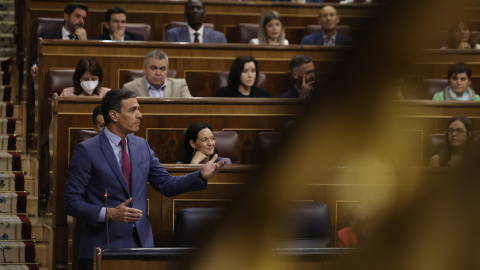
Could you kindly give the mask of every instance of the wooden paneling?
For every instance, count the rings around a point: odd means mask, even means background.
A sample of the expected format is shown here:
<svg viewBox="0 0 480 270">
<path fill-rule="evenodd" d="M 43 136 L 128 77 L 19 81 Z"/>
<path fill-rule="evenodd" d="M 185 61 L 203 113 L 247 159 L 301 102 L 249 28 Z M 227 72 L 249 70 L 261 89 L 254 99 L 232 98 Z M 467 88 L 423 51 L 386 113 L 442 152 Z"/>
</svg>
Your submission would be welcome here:
<svg viewBox="0 0 480 270">
<path fill-rule="evenodd" d="M 241 22 L 252 23 L 258 23 L 261 14 L 265 11 L 273 9 L 280 13 L 284 19 L 286 27 L 304 27 L 309 24 L 316 24 L 319 10 L 324 4 L 320 3 L 307 3 L 303 4 L 265 1 L 258 2 L 224 1 L 213 1 L 205 3 L 206 15 L 205 22 L 214 24 L 217 31 L 226 32 L 226 26 L 236 25 Z M 114 1 L 83 1 L 89 8 L 87 19 L 84 26 L 89 36 L 94 38 L 101 33 L 101 24 L 104 20 L 106 9 L 117 5 L 122 7 L 128 11 L 128 23 L 149 23 L 152 27 L 153 40 L 163 41 L 165 26 L 172 21 L 186 21 L 184 14 L 184 1 Z M 380 11 L 381 5 L 344 5 L 332 4 L 337 7 L 338 13 L 341 17 L 342 24 L 347 24 L 354 28 L 365 28 L 370 22 L 370 18 Z M 68 1 L 35 1 L 29 0 L 27 4 L 27 21 L 33 22 L 37 17 L 45 17 L 62 18 L 64 7 Z M 236 42 L 230 38 L 228 42 Z M 27 31 L 28 38 L 31 31 Z"/>
<path fill-rule="evenodd" d="M 260 46 L 224 44 L 187 44 L 156 42 L 116 42 L 45 40 L 39 44 L 39 65 L 38 101 L 39 110 L 38 117 L 41 127 L 48 126 L 43 116 L 44 110 L 44 87 L 45 73 L 52 69 L 73 69 L 80 58 L 87 57 L 95 57 L 104 71 L 103 86 L 114 88 L 119 86 L 119 75 L 122 70 L 137 70 L 142 68 L 145 54 L 149 51 L 161 48 L 169 57 L 169 65 L 171 69 L 177 69 L 177 78 L 185 78 L 189 72 L 205 72 L 207 77 L 202 80 L 200 84 L 195 81 L 188 81 L 195 93 L 207 96 L 217 89 L 206 88 L 211 82 L 209 76 L 213 76 L 212 72 L 216 72 L 230 69 L 231 64 L 237 56 L 246 54 L 254 56 L 259 63 L 259 68 L 262 73 L 270 74 L 274 78 L 270 80 L 272 95 L 277 96 L 283 92 L 283 88 L 278 89 L 281 81 L 275 80 L 289 69 L 290 58 L 298 54 L 304 54 L 312 56 L 318 69 L 323 71 L 330 70 L 336 63 L 340 63 L 348 52 L 348 48 L 307 46 L 290 46 L 286 47 L 270 46 Z M 48 140 L 47 130 L 38 130 L 40 141 Z"/>
<path fill-rule="evenodd" d="M 408 70 L 407 75 L 418 76 L 422 76 L 425 78 L 446 78 L 447 76 L 449 67 L 454 64 L 459 62 L 463 62 L 469 65 L 472 70 L 472 76 L 480 76 L 480 50 L 421 50 L 412 57 L 412 61 Z"/>
<path fill-rule="evenodd" d="M 178 143 L 178 136 L 172 135 L 181 130 L 185 130 L 191 123 L 198 121 L 208 122 L 215 130 L 234 130 L 242 134 L 243 147 L 247 146 L 246 152 L 251 151 L 254 133 L 264 130 L 280 131 L 284 122 L 298 118 L 298 109 L 303 106 L 298 100 L 282 99 L 236 99 L 214 98 L 204 99 L 200 98 L 184 99 L 139 98 L 140 110 L 143 114 L 141 129 L 136 135 L 146 138 L 163 163 L 164 156 L 172 160 L 176 156 Z M 63 207 L 63 193 L 64 185 L 67 175 L 68 164 L 74 148 L 73 140 L 80 129 L 90 128 L 92 124 L 91 113 L 98 102 L 98 98 L 66 98 L 62 97 L 55 100 L 53 146 L 54 152 L 54 181 L 49 203 L 53 206 L 53 226 L 56 230 L 56 247 L 65 247 L 67 243 L 67 222 Z M 181 200 L 185 203 L 191 202 L 198 206 L 206 206 L 231 201 L 231 198 L 250 177 L 248 176 L 253 169 L 252 166 L 240 165 L 231 165 L 210 181 L 210 186 L 208 190 L 192 193 L 188 195 L 171 198 L 165 198 L 150 188 L 148 192 L 149 202 L 149 212 L 155 239 L 155 244 L 159 246 L 170 246 L 173 228 L 174 210 L 174 200 Z M 179 175 L 191 172 L 201 168 L 188 165 L 181 166 L 164 164 L 168 171 L 174 175 Z M 67 261 L 67 253 L 57 249 L 56 259 L 59 264 Z"/>
<path fill-rule="evenodd" d="M 217 89 L 214 89 L 215 74 L 221 71 L 210 72 L 202 71 L 186 71 L 185 78 L 191 94 L 196 97 L 215 97 Z M 266 72 L 260 71 L 266 75 L 268 81 L 266 89 L 270 91 L 269 92 L 271 97 L 278 97 L 284 92 L 293 87 L 287 76 L 286 72 Z M 261 69 L 260 65 L 258 69 Z"/>
<path fill-rule="evenodd" d="M 474 126 L 480 126 L 480 104 L 473 102 L 464 102 L 398 101 L 390 105 L 395 107 L 399 116 L 396 120 L 405 140 L 405 152 L 414 152 L 413 168 L 404 167 L 393 172 L 388 169 L 330 168 L 320 169 L 318 177 L 313 177 L 307 182 L 297 179 L 291 179 L 303 183 L 302 191 L 294 196 L 293 200 L 326 202 L 329 207 L 332 231 L 338 227 L 338 218 L 342 219 L 342 209 L 337 207 L 339 203 L 357 200 L 367 186 L 403 193 L 399 185 L 417 185 L 414 175 L 423 150 L 426 134 L 441 132 L 452 115 L 463 114 L 471 118 Z M 143 115 L 141 129 L 137 135 L 145 137 L 154 149 L 160 153 L 164 147 L 168 151 L 176 153 L 173 146 L 176 142 L 176 132 L 185 128 L 194 121 L 202 121 L 210 123 L 214 130 L 236 130 L 242 138 L 242 148 L 248 145 L 246 152 L 253 152 L 251 144 L 256 133 L 265 130 L 280 131 L 284 122 L 299 118 L 298 108 L 305 106 L 297 100 L 285 99 L 237 99 L 203 98 L 181 99 L 139 98 L 140 108 Z M 249 165 L 231 165 L 224 168 L 220 174 L 210 180 L 208 189 L 169 198 L 162 196 L 151 188 L 148 189 L 149 211 L 156 246 L 169 246 L 172 240 L 175 210 L 187 206 L 205 207 L 215 205 L 234 205 L 248 198 L 237 197 L 252 180 L 261 181 L 255 177 L 256 167 Z M 91 112 L 98 102 L 95 98 L 62 98 L 55 99 L 54 132 L 54 185 L 50 203 L 54 209 L 53 218 L 56 231 L 57 247 L 66 246 L 67 240 L 67 225 L 62 203 L 63 189 L 72 145 L 71 140 L 78 129 L 91 126 Z M 181 165 L 164 163 L 165 168 L 173 175 L 180 175 L 200 169 L 201 165 Z M 446 176 L 440 171 L 420 168 L 420 172 L 426 172 L 432 180 Z M 59 263 L 67 260 L 67 253 L 57 249 L 56 259 Z M 163 136 L 156 136 L 163 131 L 168 131 Z M 166 153 L 160 155 L 170 158 Z"/>
</svg>

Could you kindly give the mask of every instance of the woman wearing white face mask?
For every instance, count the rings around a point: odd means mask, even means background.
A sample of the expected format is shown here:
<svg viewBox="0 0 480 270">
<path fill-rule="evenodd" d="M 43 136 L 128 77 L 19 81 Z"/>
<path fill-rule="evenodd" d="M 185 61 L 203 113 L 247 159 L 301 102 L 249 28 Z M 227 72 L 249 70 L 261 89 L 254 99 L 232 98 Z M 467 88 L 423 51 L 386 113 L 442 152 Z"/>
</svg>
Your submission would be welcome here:
<svg viewBox="0 0 480 270">
<path fill-rule="evenodd" d="M 100 86 L 102 81 L 103 76 L 103 72 L 101 67 L 98 63 L 94 58 L 81 58 L 77 64 L 73 77 L 73 87 L 65 88 L 62 92 L 60 96 L 96 96 L 103 97 L 111 88 L 105 88 Z"/>
</svg>

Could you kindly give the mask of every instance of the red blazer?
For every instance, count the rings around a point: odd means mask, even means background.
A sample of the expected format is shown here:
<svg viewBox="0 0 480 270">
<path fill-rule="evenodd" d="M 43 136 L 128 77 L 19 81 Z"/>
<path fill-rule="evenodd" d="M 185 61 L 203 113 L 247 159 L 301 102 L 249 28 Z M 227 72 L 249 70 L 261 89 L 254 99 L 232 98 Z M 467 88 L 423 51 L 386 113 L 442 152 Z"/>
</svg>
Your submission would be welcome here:
<svg viewBox="0 0 480 270">
<path fill-rule="evenodd" d="M 339 247 L 344 247 L 351 248 L 358 247 L 358 242 L 356 233 L 351 226 L 350 227 L 346 227 L 342 229 L 337 232 L 337 241 L 336 246 Z"/>
</svg>

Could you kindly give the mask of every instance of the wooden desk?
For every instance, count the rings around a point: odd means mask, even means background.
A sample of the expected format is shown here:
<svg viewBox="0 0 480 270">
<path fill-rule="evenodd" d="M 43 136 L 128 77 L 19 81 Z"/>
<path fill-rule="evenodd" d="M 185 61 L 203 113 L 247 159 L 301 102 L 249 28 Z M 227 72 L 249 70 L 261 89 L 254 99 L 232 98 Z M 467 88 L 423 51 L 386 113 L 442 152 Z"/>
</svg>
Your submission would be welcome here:
<svg viewBox="0 0 480 270">
<path fill-rule="evenodd" d="M 96 248 L 95 253 L 96 270 L 103 270 L 130 269 L 134 268 L 138 270 L 155 269 L 183 269 L 192 260 L 200 256 L 194 256 L 202 251 L 192 248 L 157 248 L 135 249 L 111 249 L 103 250 Z M 273 257 L 267 259 L 273 259 L 269 265 L 272 268 L 297 269 L 301 270 L 312 269 L 321 269 L 325 270 L 332 269 L 338 269 L 342 262 L 345 262 L 355 254 L 356 249 L 336 248 L 309 248 L 305 249 L 299 248 L 286 249 L 278 248 L 266 253 Z"/>
<path fill-rule="evenodd" d="M 206 14 L 205 22 L 214 24 L 217 31 L 224 32 L 228 38 L 227 27 L 236 26 L 239 22 L 258 23 L 260 16 L 264 11 L 275 10 L 281 14 L 285 21 L 286 28 L 303 28 L 309 24 L 316 24 L 319 10 L 327 3 L 308 3 L 302 4 L 294 3 L 263 1 L 210 1 L 205 3 Z M 122 0 L 116 1 L 110 1 L 106 0 L 98 1 L 87 0 L 83 1 L 89 8 L 87 19 L 84 26 L 89 36 L 94 38 L 101 33 L 100 23 L 104 21 L 106 10 L 113 6 L 119 6 L 128 11 L 128 23 L 151 23 L 153 40 L 163 41 L 165 28 L 171 21 L 186 21 L 184 14 L 184 1 L 126 1 Z M 328 3 L 336 7 L 340 16 L 343 24 L 348 24 L 352 29 L 364 28 L 370 22 L 369 18 L 375 16 L 381 9 L 382 5 L 375 4 L 343 5 Z M 27 0 L 27 7 L 27 28 L 27 38 L 30 38 L 34 20 L 39 17 L 63 18 L 63 11 L 67 1 L 43 1 Z M 228 39 L 230 43 L 236 41 Z M 28 39 L 26 44 L 30 44 Z"/>
<path fill-rule="evenodd" d="M 237 56 L 246 54 L 254 56 L 259 63 L 259 71 L 273 77 L 271 81 L 272 85 L 279 84 L 285 86 L 285 72 L 289 70 L 289 63 L 292 57 L 299 54 L 311 55 L 318 70 L 327 70 L 333 65 L 341 61 L 348 52 L 348 48 L 308 46 L 255 46 L 244 44 L 188 44 L 157 42 L 124 42 L 90 41 L 44 40 L 39 44 L 38 81 L 39 88 L 37 97 L 39 110 L 38 118 L 40 128 L 37 132 L 42 143 L 42 138 L 46 138 L 48 123 L 45 123 L 43 100 L 46 98 L 44 86 L 45 74 L 50 69 L 74 69 L 79 59 L 85 57 L 95 57 L 104 70 L 103 85 L 112 88 L 119 88 L 119 73 L 126 70 L 137 70 L 143 68 L 144 56 L 149 51 L 161 48 L 169 56 L 169 65 L 171 69 L 177 69 L 177 78 L 185 78 L 191 82 L 193 95 L 212 95 L 211 82 L 215 73 L 224 70 L 230 70 L 231 63 Z M 271 89 L 278 89 L 273 85 Z M 284 79 L 274 80 L 280 77 Z M 279 93 L 284 92 L 280 88 Z"/>
<path fill-rule="evenodd" d="M 182 99 L 139 98 L 140 108 L 143 115 L 141 129 L 137 134 L 146 138 L 151 146 L 157 153 L 162 153 L 163 149 L 172 152 L 170 144 L 174 145 L 171 135 L 197 121 L 203 121 L 211 124 L 214 130 L 230 129 L 239 132 L 244 139 L 243 147 L 251 143 L 256 132 L 266 130 L 279 131 L 285 121 L 296 119 L 301 115 L 297 109 L 304 105 L 295 100 L 273 99 L 204 99 L 200 98 Z M 346 223 L 343 219 L 345 210 L 358 200 L 362 189 L 373 186 L 404 192 L 400 185 L 408 184 L 417 185 L 420 178 L 418 174 L 426 174 L 428 178 L 436 181 L 449 174 L 444 171 L 425 168 L 402 168 L 393 171 L 387 168 L 378 168 L 332 167 L 319 169 L 319 177 L 314 177 L 305 183 L 304 190 L 295 199 L 303 201 L 315 201 L 326 202 L 329 208 L 332 230 L 336 231 Z M 206 207 L 231 205 L 243 199 L 234 199 L 236 194 L 244 189 L 252 178 L 250 174 L 257 169 L 251 165 L 233 165 L 227 167 L 218 175 L 209 181 L 209 189 L 168 198 L 162 196 L 151 188 L 147 189 L 150 202 L 150 215 L 156 247 L 165 247 L 171 244 L 175 211 L 187 207 Z M 63 190 L 69 159 L 73 151 L 72 141 L 78 130 L 91 128 L 91 112 L 98 102 L 96 98 L 59 98 L 55 101 L 54 128 L 54 182 L 52 186 L 51 203 L 54 209 L 53 219 L 57 242 L 56 257 L 57 263 L 61 264 L 67 262 L 66 245 L 68 229 L 62 203 Z M 480 126 L 480 104 L 473 102 L 398 101 L 392 103 L 399 115 L 391 121 L 399 121 L 399 130 L 405 134 L 403 145 L 410 158 L 411 166 L 421 166 L 424 142 L 428 134 L 442 132 L 448 120 L 452 115 L 461 114 L 467 115 L 476 127 Z M 172 175 L 180 175 L 197 170 L 198 166 L 191 165 L 163 164 Z M 395 174 L 398 181 L 384 181 Z M 159 139 L 157 132 L 165 132 Z M 368 181 L 359 183 L 359 179 L 369 179 Z M 159 154 L 160 159 L 165 158 Z"/>
<path fill-rule="evenodd" d="M 472 70 L 472 79 L 474 83 L 473 87 L 476 89 L 480 88 L 480 50 L 446 50 L 433 49 L 429 50 L 419 50 L 416 54 L 411 57 L 411 64 L 406 74 L 406 75 L 422 79 L 433 78 L 447 78 L 448 70 L 452 64 L 460 62 L 466 63 Z"/>
<path fill-rule="evenodd" d="M 255 136 L 260 131 L 280 131 L 285 122 L 296 119 L 299 115 L 299 110 L 303 105 L 295 99 L 229 99 L 213 98 L 205 99 L 199 98 L 185 99 L 147 98 L 138 98 L 142 115 L 141 129 L 136 135 L 146 138 L 152 148 L 159 155 L 161 162 L 172 153 L 176 154 L 178 150 L 172 151 L 175 146 L 173 140 L 179 137 L 171 135 L 186 129 L 191 123 L 201 121 L 209 123 L 214 130 L 234 130 L 240 133 L 243 149 L 248 152 L 252 150 Z M 78 131 L 82 129 L 91 129 L 91 114 L 94 108 L 99 102 L 98 98 L 71 98 L 61 97 L 55 100 L 53 146 L 54 156 L 52 192 L 50 198 L 50 203 L 53 209 L 53 227 L 56 233 L 56 257 L 57 263 L 65 263 L 67 259 L 67 252 L 64 248 L 67 242 L 67 221 L 63 206 L 63 192 L 70 157 L 74 147 L 72 143 Z M 194 193 L 193 197 L 183 197 L 165 198 L 156 192 L 150 189 L 148 194 L 156 208 L 151 208 L 150 215 L 154 227 L 155 241 L 158 246 L 164 246 L 170 244 L 173 220 L 169 218 L 175 209 L 185 207 L 202 201 L 203 205 L 213 203 L 224 203 L 230 200 L 229 196 L 241 186 L 244 181 L 251 178 L 245 176 L 254 168 L 247 165 L 232 165 L 210 182 L 211 186 L 208 190 Z M 163 164 L 174 175 L 184 174 L 199 169 L 191 166 L 184 167 L 174 164 Z"/>
</svg>

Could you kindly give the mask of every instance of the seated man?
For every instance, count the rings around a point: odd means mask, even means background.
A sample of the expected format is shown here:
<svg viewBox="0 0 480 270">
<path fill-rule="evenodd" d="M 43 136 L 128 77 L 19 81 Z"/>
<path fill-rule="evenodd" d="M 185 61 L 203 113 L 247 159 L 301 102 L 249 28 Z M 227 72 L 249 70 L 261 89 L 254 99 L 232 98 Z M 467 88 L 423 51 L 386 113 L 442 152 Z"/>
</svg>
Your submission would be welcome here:
<svg viewBox="0 0 480 270">
<path fill-rule="evenodd" d="M 96 133 L 97 134 L 99 134 L 103 129 L 105 125 L 104 118 L 102 114 L 101 105 L 99 105 L 94 109 L 93 114 L 93 126 Z"/>
<path fill-rule="evenodd" d="M 115 40 L 117 41 L 132 40 L 144 41 L 144 36 L 140 34 L 126 31 L 127 17 L 126 18 L 127 13 L 125 10 L 119 7 L 113 7 L 108 9 L 106 13 L 105 20 L 107 23 L 106 27 L 109 31 L 101 34 L 95 38 L 98 40 Z"/>
<path fill-rule="evenodd" d="M 127 89 L 133 91 L 137 96 L 154 97 L 192 97 L 187 86 L 185 79 L 179 79 L 167 78 L 168 68 L 168 57 L 163 51 L 155 50 L 147 53 L 145 57 L 143 70 L 145 75 L 144 77 L 136 79 L 123 85 L 123 89 Z"/>
<path fill-rule="evenodd" d="M 165 33 L 165 41 L 174 42 L 182 42 L 205 43 L 227 43 L 226 37 L 223 33 L 204 27 L 203 22 L 205 14 L 204 3 L 200 0 L 188 0 L 185 5 L 185 15 L 188 21 L 188 25 L 183 27 L 177 27 L 169 29 Z"/>
<path fill-rule="evenodd" d="M 290 64 L 290 71 L 295 83 L 293 88 L 290 89 L 279 96 L 279 97 L 284 98 L 304 98 L 310 96 L 315 82 L 315 69 L 314 64 L 311 57 L 303 55 L 296 55 L 291 59 Z"/>
<path fill-rule="evenodd" d="M 348 46 L 354 44 L 354 40 L 347 36 L 337 32 L 337 26 L 340 20 L 336 10 L 333 6 L 325 6 L 320 10 L 319 15 L 318 22 L 322 27 L 321 31 L 308 35 L 302 38 L 301 45 L 323 45 L 327 46 L 344 45 Z"/>
<path fill-rule="evenodd" d="M 43 39 L 53 39 L 76 40 L 86 40 L 88 39 L 86 30 L 83 27 L 85 20 L 87 15 L 88 7 L 82 4 L 78 3 L 70 3 L 65 6 L 64 12 L 64 24 L 62 28 L 52 32 L 43 33 L 39 36 Z M 33 56 L 31 61 L 31 65 L 30 72 L 33 79 L 36 79 L 37 73 L 37 48 L 36 45 L 33 49 L 34 51 Z"/>
</svg>

